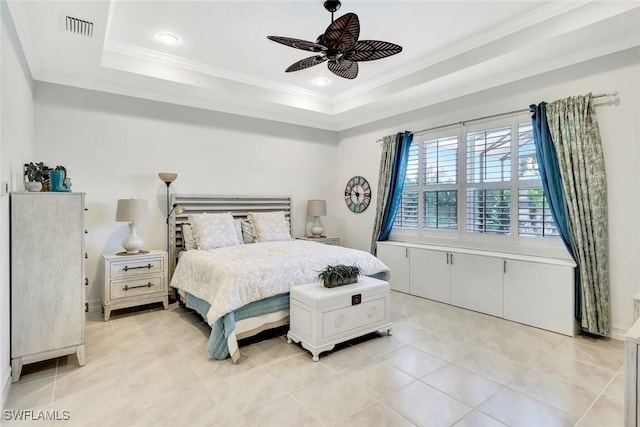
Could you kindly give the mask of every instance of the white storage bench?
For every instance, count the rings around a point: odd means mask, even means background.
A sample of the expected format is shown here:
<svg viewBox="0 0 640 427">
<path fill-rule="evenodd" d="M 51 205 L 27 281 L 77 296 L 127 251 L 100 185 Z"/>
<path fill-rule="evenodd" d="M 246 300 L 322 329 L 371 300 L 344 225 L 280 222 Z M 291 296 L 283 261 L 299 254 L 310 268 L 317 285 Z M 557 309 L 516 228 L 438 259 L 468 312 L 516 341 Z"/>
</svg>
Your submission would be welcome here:
<svg viewBox="0 0 640 427">
<path fill-rule="evenodd" d="M 326 289 L 320 282 L 292 287 L 290 291 L 290 329 L 287 335 L 288 342 L 301 342 L 302 346 L 311 352 L 314 361 L 319 361 L 319 353 L 333 349 L 336 344 L 376 331 L 385 331 L 391 336 L 392 328 L 390 321 L 390 288 L 388 282 L 368 277 L 360 277 L 358 283 Z"/>
</svg>

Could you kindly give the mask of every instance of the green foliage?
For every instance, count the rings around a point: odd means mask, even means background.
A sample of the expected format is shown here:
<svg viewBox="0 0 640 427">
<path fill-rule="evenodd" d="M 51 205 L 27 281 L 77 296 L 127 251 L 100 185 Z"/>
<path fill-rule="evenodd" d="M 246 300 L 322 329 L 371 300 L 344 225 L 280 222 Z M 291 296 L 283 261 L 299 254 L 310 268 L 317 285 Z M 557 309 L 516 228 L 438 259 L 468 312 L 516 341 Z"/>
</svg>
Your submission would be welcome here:
<svg viewBox="0 0 640 427">
<path fill-rule="evenodd" d="M 28 181 L 46 183 L 49 179 L 49 174 L 50 168 L 42 162 L 35 163 L 31 162 L 24 165 L 24 174 L 27 178 Z"/>
<path fill-rule="evenodd" d="M 28 181 L 45 183 L 49 181 L 50 178 L 49 173 L 52 170 L 60 170 L 64 171 L 66 176 L 66 168 L 63 166 L 57 166 L 53 169 L 41 162 L 35 163 L 32 162 L 24 164 L 24 174 L 27 178 Z"/>
<path fill-rule="evenodd" d="M 361 273 L 361 269 L 355 265 L 349 266 L 340 264 L 338 265 L 329 265 L 319 272 L 318 279 L 323 282 L 324 286 L 330 288 L 344 285 L 356 282 L 358 277 Z"/>
</svg>

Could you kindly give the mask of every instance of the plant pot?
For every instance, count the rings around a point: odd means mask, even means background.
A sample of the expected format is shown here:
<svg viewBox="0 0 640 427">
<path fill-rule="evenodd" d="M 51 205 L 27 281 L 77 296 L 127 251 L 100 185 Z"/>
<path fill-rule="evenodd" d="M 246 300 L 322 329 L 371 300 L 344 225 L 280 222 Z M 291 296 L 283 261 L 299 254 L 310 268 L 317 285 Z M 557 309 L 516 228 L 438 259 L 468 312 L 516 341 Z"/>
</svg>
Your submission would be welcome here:
<svg viewBox="0 0 640 427">
<path fill-rule="evenodd" d="M 41 182 L 33 181 L 27 181 L 29 182 L 25 182 L 25 187 L 26 191 L 31 192 L 40 192 L 42 189 L 42 184 Z"/>
<path fill-rule="evenodd" d="M 355 276 L 343 277 L 344 278 L 334 279 L 324 279 L 323 283 L 325 287 L 330 288 L 356 283 L 358 281 L 358 277 L 356 274 Z"/>
</svg>

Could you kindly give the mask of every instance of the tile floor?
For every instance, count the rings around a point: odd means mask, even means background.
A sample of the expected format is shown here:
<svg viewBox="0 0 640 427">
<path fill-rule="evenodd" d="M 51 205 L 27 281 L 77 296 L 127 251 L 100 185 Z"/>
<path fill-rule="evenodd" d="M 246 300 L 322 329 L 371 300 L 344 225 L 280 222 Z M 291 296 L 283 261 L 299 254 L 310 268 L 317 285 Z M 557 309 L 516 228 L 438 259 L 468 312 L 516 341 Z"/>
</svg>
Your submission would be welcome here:
<svg viewBox="0 0 640 427">
<path fill-rule="evenodd" d="M 241 362 L 209 360 L 206 349 L 209 330 L 196 314 L 177 305 L 166 311 L 156 306 L 113 313 L 111 322 L 102 322 L 100 313 L 88 313 L 86 329 L 86 365 L 80 369 L 72 356 L 25 366 L 21 380 L 13 385 L 5 410 L 21 409 L 69 411 L 70 420 L 49 423 L 58 426 L 392 426 L 590 426 L 623 426 L 624 342 L 580 337 L 572 338 L 392 291 L 393 336 L 374 335 L 352 341 L 329 353 L 323 353 L 318 363 L 312 362 L 309 353 L 280 336 L 243 346 Z M 5 421 L 2 425 L 45 426 L 47 422 Z"/>
</svg>

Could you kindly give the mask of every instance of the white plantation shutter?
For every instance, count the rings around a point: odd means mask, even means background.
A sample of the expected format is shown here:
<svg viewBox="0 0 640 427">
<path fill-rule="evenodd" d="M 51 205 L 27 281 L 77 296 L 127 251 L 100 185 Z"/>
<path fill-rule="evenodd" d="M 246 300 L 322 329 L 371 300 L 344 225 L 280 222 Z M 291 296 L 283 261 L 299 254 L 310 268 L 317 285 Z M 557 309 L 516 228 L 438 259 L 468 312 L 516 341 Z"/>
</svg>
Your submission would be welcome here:
<svg viewBox="0 0 640 427">
<path fill-rule="evenodd" d="M 505 118 L 483 127 L 475 126 L 471 131 L 463 124 L 454 129 L 434 131 L 415 136 L 411 147 L 404 189 L 399 210 L 394 223 L 395 230 L 404 229 L 408 234 L 428 235 L 459 230 L 459 236 L 470 235 L 480 236 L 485 235 L 509 236 L 513 239 L 523 236 L 538 238 L 559 236 L 541 185 L 531 122 L 528 118 L 517 121 L 511 118 Z"/>
<path fill-rule="evenodd" d="M 511 191 L 510 187 L 511 175 L 511 151 L 512 135 L 511 126 L 502 126 L 474 132 L 467 133 L 466 170 L 466 180 L 467 184 L 466 199 L 466 231 L 472 233 L 502 234 L 510 234 L 511 228 Z"/>
<path fill-rule="evenodd" d="M 506 126 L 469 133 L 467 136 L 467 157 L 466 180 L 469 183 L 506 182 L 511 181 L 511 126 Z"/>
<path fill-rule="evenodd" d="M 523 236 L 544 237 L 558 237 L 559 233 L 551 214 L 542 186 L 533 137 L 533 130 L 531 122 L 526 122 L 518 124 L 518 199 L 517 203 L 518 221 L 518 234 Z"/>
<path fill-rule="evenodd" d="M 423 205 L 422 228 L 427 229 L 447 229 L 456 230 L 458 226 L 457 206 L 458 158 L 459 145 L 457 136 L 448 136 L 429 140 L 423 142 L 423 189 Z"/>
</svg>

